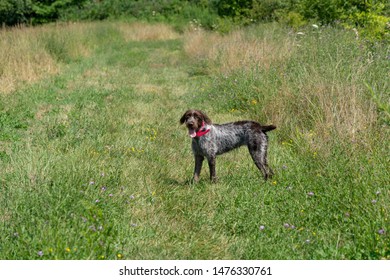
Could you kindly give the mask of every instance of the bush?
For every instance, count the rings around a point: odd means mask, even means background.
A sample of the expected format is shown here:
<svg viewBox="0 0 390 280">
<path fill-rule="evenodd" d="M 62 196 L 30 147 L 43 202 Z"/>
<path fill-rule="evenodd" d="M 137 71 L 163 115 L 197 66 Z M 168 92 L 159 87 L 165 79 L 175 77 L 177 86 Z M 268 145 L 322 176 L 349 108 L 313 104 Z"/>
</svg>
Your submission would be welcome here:
<svg viewBox="0 0 390 280">
<path fill-rule="evenodd" d="M 0 24 L 11 25 L 15 25 L 27 22 L 30 14 L 32 10 L 32 5 L 31 0 L 2 0 L 0 3 Z"/>
</svg>

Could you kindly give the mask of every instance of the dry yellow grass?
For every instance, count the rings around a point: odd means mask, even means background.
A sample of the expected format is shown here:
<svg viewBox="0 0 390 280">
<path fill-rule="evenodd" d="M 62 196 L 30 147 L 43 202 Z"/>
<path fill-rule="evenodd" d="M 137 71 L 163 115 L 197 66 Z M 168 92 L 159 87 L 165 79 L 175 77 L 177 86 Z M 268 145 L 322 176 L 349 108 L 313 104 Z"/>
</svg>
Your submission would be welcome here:
<svg viewBox="0 0 390 280">
<path fill-rule="evenodd" d="M 337 132 L 339 139 L 345 139 L 349 141 L 359 141 L 366 136 L 370 129 L 377 121 L 377 112 L 373 104 L 363 99 L 363 89 L 353 84 L 348 85 L 344 84 L 330 84 L 318 78 L 303 85 L 298 95 L 290 90 L 287 85 L 282 87 L 278 93 L 264 107 L 263 112 L 272 119 L 277 126 L 287 128 L 291 131 L 295 131 L 299 128 L 299 136 L 305 138 L 310 145 L 314 145 L 312 150 L 321 149 L 317 144 L 311 141 L 314 132 L 317 139 L 322 139 L 322 145 L 330 140 Z M 306 120 L 310 119 L 311 125 L 303 128 L 300 120 Z M 294 122 L 290 123 L 293 118 Z"/>
<path fill-rule="evenodd" d="M 62 23 L 62 24 L 39 26 L 41 27 L 21 27 L 5 29 L 0 29 L 0 94 L 7 94 L 13 92 L 23 83 L 32 83 L 52 74 L 59 73 L 62 60 L 72 60 L 84 57 L 89 56 L 97 41 L 102 40 L 105 33 L 116 32 L 127 41 L 169 40 L 178 38 L 179 34 L 175 32 L 172 28 L 164 24 L 155 24 L 137 23 L 129 24 L 121 23 L 117 24 L 99 23 Z"/>
<path fill-rule="evenodd" d="M 172 29 L 173 28 L 165 24 L 159 23 L 154 24 L 142 23 L 133 23 L 129 24 L 123 23 L 119 24 L 119 28 L 123 35 L 126 41 L 147 41 L 166 40 L 177 39 L 180 35 Z"/>
<path fill-rule="evenodd" d="M 33 82 L 48 74 L 56 73 L 58 70 L 58 66 L 56 62 L 45 49 L 40 39 L 39 39 L 43 31 L 41 28 L 25 28 L 4 29 L 0 31 L 0 49 L 2 50 L 0 53 L 0 93 L 8 93 L 16 89 L 16 86 L 21 82 Z"/>
<path fill-rule="evenodd" d="M 214 33 L 206 32 L 202 30 L 191 30 L 186 33 L 184 37 L 184 48 L 186 53 L 195 60 L 200 60 L 204 61 L 212 68 L 216 67 L 217 72 L 228 73 L 238 69 L 249 70 L 255 68 L 268 68 L 272 63 L 283 60 L 291 54 L 292 44 L 287 38 L 283 43 L 278 41 L 265 38 L 260 39 L 253 36 L 247 36 L 243 30 L 235 31 L 226 35 Z"/>
</svg>

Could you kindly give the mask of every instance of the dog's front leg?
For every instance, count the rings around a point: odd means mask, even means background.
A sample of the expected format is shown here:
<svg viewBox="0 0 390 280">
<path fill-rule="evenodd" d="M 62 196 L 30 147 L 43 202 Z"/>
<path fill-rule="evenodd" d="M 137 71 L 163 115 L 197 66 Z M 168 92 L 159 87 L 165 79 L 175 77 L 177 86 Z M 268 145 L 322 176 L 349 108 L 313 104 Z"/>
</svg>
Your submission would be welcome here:
<svg viewBox="0 0 390 280">
<path fill-rule="evenodd" d="M 193 178 L 194 182 L 198 182 L 199 180 L 200 173 L 202 168 L 202 164 L 204 159 L 204 157 L 200 155 L 196 155 L 195 153 L 195 167 L 194 174 Z"/>
<path fill-rule="evenodd" d="M 208 162 L 210 173 L 210 179 L 214 184 L 217 180 L 216 173 L 216 167 L 215 169 L 216 162 L 216 158 L 217 157 L 213 156 L 209 158 L 208 157 Z"/>
</svg>

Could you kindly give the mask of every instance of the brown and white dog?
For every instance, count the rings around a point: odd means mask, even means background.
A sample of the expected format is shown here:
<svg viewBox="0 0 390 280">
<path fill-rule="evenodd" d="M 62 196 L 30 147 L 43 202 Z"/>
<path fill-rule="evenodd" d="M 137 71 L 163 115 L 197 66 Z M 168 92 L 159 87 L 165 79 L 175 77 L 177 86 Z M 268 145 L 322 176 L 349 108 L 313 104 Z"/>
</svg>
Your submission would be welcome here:
<svg viewBox="0 0 390 280">
<path fill-rule="evenodd" d="M 184 113 L 179 122 L 187 126 L 189 135 L 192 139 L 192 148 L 195 159 L 195 167 L 193 179 L 195 182 L 199 181 L 199 177 L 201 170 L 203 161 L 205 157 L 208 161 L 210 172 L 210 177 L 211 181 L 215 182 L 217 178 L 215 168 L 216 160 L 216 156 L 232 150 L 241 146 L 246 145 L 255 164 L 262 173 L 265 181 L 273 175 L 272 169 L 268 166 L 267 159 L 268 138 L 266 132 L 273 130 L 277 127 L 273 125 L 264 126 L 254 121 L 240 121 L 223 124 L 214 124 L 206 114 L 199 110 L 189 110 Z"/>
</svg>

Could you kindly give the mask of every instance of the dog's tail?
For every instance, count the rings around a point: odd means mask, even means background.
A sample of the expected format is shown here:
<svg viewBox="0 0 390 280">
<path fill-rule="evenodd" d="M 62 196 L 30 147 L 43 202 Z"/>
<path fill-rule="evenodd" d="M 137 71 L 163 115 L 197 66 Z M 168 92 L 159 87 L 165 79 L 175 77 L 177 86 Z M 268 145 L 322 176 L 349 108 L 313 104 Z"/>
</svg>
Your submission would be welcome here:
<svg viewBox="0 0 390 280">
<path fill-rule="evenodd" d="M 261 130 L 264 132 L 272 131 L 272 130 L 276 129 L 276 126 L 274 125 L 268 125 L 266 126 L 261 126 Z"/>
</svg>

